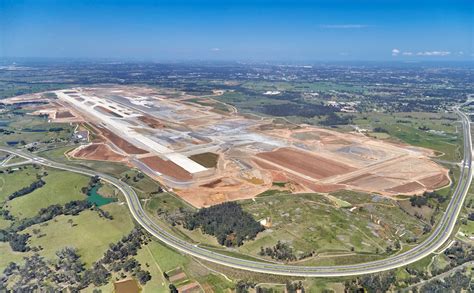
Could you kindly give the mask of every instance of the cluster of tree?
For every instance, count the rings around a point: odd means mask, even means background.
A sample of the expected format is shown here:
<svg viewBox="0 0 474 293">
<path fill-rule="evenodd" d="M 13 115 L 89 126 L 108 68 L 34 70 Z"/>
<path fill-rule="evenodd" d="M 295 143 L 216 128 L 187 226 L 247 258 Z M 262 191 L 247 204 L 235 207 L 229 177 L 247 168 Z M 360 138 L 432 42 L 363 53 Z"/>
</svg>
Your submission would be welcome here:
<svg viewBox="0 0 474 293">
<path fill-rule="evenodd" d="M 466 262 L 473 261 L 474 259 L 474 246 L 462 243 L 462 242 L 457 241 L 447 249 L 443 253 L 448 257 L 450 261 L 449 265 L 445 267 L 445 271 L 455 267 L 460 265 Z"/>
<path fill-rule="evenodd" d="M 81 188 L 81 191 L 85 194 L 89 196 L 92 189 L 95 187 L 99 184 L 100 184 L 100 177 L 96 175 L 96 176 L 91 177 L 87 186 Z"/>
<path fill-rule="evenodd" d="M 444 202 L 448 199 L 435 191 L 431 192 L 427 191 L 425 191 L 422 196 L 414 196 L 410 198 L 411 205 L 420 208 L 425 205 L 427 205 L 432 208 L 432 204 L 429 204 L 429 199 L 436 199 L 439 204 L 445 203 Z"/>
<path fill-rule="evenodd" d="M 396 123 L 405 124 L 411 124 L 411 121 L 410 120 L 406 120 L 398 119 L 397 118 Z M 409 115 L 409 116 L 406 117 L 408 118 L 413 118 L 413 117 Z"/>
<path fill-rule="evenodd" d="M 158 216 L 173 226 L 180 225 L 184 225 L 186 217 L 192 213 L 192 211 L 188 209 L 181 207 L 178 208 L 178 209 L 171 211 L 166 210 L 161 208 L 158 208 L 157 213 Z"/>
<path fill-rule="evenodd" d="M 109 267 L 112 271 L 117 272 L 123 271 L 124 272 L 128 274 L 130 274 L 136 277 L 140 283 L 141 284 L 146 284 L 150 279 L 151 281 L 151 275 L 148 271 L 142 270 L 141 265 L 136 259 L 132 257 L 125 260 L 113 262 L 113 263 L 109 265 Z M 121 276 L 125 277 L 126 276 L 123 272 Z"/>
<path fill-rule="evenodd" d="M 137 182 L 144 178 L 144 174 L 140 172 L 138 172 L 138 174 L 131 179 L 135 182 Z"/>
<path fill-rule="evenodd" d="M 474 288 L 474 284 L 472 284 L 470 275 L 466 273 L 465 267 L 462 272 L 458 271 L 451 275 L 442 279 L 435 279 L 422 286 L 420 291 L 423 292 L 473 292 Z"/>
<path fill-rule="evenodd" d="M 105 218 L 109 220 L 113 220 L 113 216 L 107 211 L 105 211 L 99 207 L 95 206 L 94 209 L 95 210 L 98 212 L 99 216 L 100 217 L 101 217 Z"/>
<path fill-rule="evenodd" d="M 345 292 L 372 292 L 377 293 L 388 292 L 396 280 L 396 276 L 394 271 L 385 272 L 376 274 L 371 274 L 365 275 L 349 281 L 345 281 Z"/>
<path fill-rule="evenodd" d="M 373 127 L 373 132 L 384 133 L 389 133 L 388 130 L 382 127 L 375 127 L 374 129 Z"/>
<path fill-rule="evenodd" d="M 298 293 L 296 292 L 304 293 L 305 291 L 304 287 L 301 281 L 297 281 L 299 282 L 287 282 L 286 285 L 286 292 L 289 293 Z"/>
<path fill-rule="evenodd" d="M 27 241 L 30 236 L 29 234 L 20 234 L 6 230 L 0 229 L 0 242 L 9 242 L 10 245 L 13 251 L 15 251 L 24 252 L 29 250 L 29 248 L 27 245 Z"/>
<path fill-rule="evenodd" d="M 52 127 L 47 130 L 50 132 L 59 132 L 64 130 L 64 128 L 62 127 Z"/>
<path fill-rule="evenodd" d="M 242 210 L 241 206 L 234 202 L 228 202 L 216 205 L 207 208 L 202 208 L 196 213 L 187 215 L 185 219 L 184 227 L 190 230 L 201 228 L 202 231 L 207 234 L 214 235 L 220 244 L 230 247 L 231 246 L 239 246 L 243 244 L 244 240 L 254 239 L 258 233 L 264 230 L 260 223 L 254 220 L 250 214 Z"/>
<path fill-rule="evenodd" d="M 111 244 L 109 249 L 104 253 L 103 259 L 103 263 L 109 265 L 126 258 L 137 254 L 138 249 L 140 249 L 143 244 L 146 244 L 147 240 L 146 234 L 139 228 L 135 228 L 132 232 L 125 236 L 118 242 L 114 244 Z"/>
<path fill-rule="evenodd" d="M 251 291 L 248 289 L 255 289 L 255 292 L 260 293 L 273 293 L 280 292 L 280 290 L 276 290 L 272 288 L 268 288 L 259 286 L 255 283 L 250 281 L 247 281 L 239 280 L 236 285 L 235 292 L 238 293 L 247 293 Z M 299 292 L 304 293 L 305 291 L 304 287 L 301 281 L 295 282 L 288 282 L 290 281 L 286 282 L 286 292 L 290 293 L 294 293 Z M 176 291 L 169 291 L 172 292 L 178 292 Z"/>
<path fill-rule="evenodd" d="M 7 283 L 13 292 L 30 292 L 49 291 L 53 291 L 53 284 L 50 283 L 50 279 L 52 271 L 43 257 L 42 257 L 37 254 L 34 254 L 30 257 L 24 257 L 24 264 L 20 266 L 14 263 L 9 264 L 4 271 L 3 277 L 0 281 L 0 291 L 7 289 Z"/>
<path fill-rule="evenodd" d="M 40 210 L 36 216 L 22 220 L 18 224 L 15 229 L 15 231 L 21 231 L 33 225 L 45 222 L 50 220 L 57 216 L 62 215 L 77 215 L 81 212 L 92 207 L 92 205 L 89 201 L 85 200 L 77 200 L 66 203 L 64 206 L 57 204 L 49 206 Z"/>
<path fill-rule="evenodd" d="M 405 270 L 410 276 L 403 279 L 403 284 L 415 284 L 419 283 L 423 280 L 427 280 L 433 276 L 439 275 L 443 273 L 461 265 L 467 262 L 474 260 L 474 247 L 470 245 L 459 242 L 455 242 L 454 244 L 444 251 L 444 253 L 449 261 L 447 265 L 441 268 L 435 267 L 431 269 L 431 275 L 423 268 L 406 267 Z M 451 291 L 446 289 L 453 285 L 449 282 L 445 283 L 440 283 L 436 282 L 433 284 L 429 284 L 429 286 L 425 288 L 422 287 L 422 292 L 440 292 Z M 427 290 L 431 288 L 431 289 L 440 288 L 437 290 Z M 459 292 L 457 289 L 453 292 Z"/>
<path fill-rule="evenodd" d="M 85 268 L 78 254 L 76 249 L 71 247 L 66 247 L 56 252 L 58 259 L 54 266 L 55 274 L 52 275 L 53 282 L 64 287 L 68 287 L 73 286 L 81 283 L 81 273 L 85 271 Z"/>
<path fill-rule="evenodd" d="M 422 131 L 429 131 L 430 129 L 430 128 L 424 125 L 423 126 L 419 126 L 418 129 Z"/>
<path fill-rule="evenodd" d="M 4 219 L 4 220 L 13 221 L 14 221 L 15 218 L 11 215 L 9 210 L 5 209 L 4 210 L 1 206 L 0 208 L 0 217 Z"/>
<path fill-rule="evenodd" d="M 0 128 L 0 134 L 4 135 L 8 135 L 13 134 L 16 132 L 12 130 L 8 130 L 6 129 Z"/>
<path fill-rule="evenodd" d="M 175 285 L 171 283 L 172 284 L 169 284 L 170 293 L 177 293 L 179 292 Z"/>
<path fill-rule="evenodd" d="M 260 249 L 259 255 L 262 256 L 268 256 L 272 258 L 273 259 L 287 261 L 294 261 L 298 259 L 296 255 L 294 254 L 293 250 L 288 243 L 284 242 L 278 241 L 276 245 L 272 247 L 266 247 L 265 250 L 262 246 Z"/>
<path fill-rule="evenodd" d="M 21 266 L 11 262 L 4 271 L 3 288 L 6 288 L 7 282 L 14 292 L 53 292 L 66 290 L 69 292 L 78 292 L 87 287 L 92 283 L 97 286 L 103 285 L 107 284 L 111 274 L 102 265 L 95 263 L 91 269 L 86 270 L 77 252 L 74 248 L 64 248 L 56 253 L 58 258 L 56 262 L 51 263 L 44 261 L 43 257 L 37 254 L 30 257 L 25 257 L 25 263 Z M 0 289 L 2 285 L 0 282 Z"/>
<path fill-rule="evenodd" d="M 30 249 L 27 245 L 27 241 L 30 236 L 29 234 L 18 234 L 23 230 L 33 225 L 42 223 L 50 220 L 59 215 L 76 215 L 84 210 L 92 207 L 91 203 L 85 200 L 81 201 L 71 201 L 63 206 L 59 205 L 52 205 L 46 208 L 42 208 L 37 215 L 31 218 L 24 219 L 4 230 L 0 229 L 0 242 L 9 242 L 10 245 L 13 251 L 17 251 L 24 252 Z"/>
<path fill-rule="evenodd" d="M 40 188 L 46 184 L 45 180 L 44 182 L 40 177 L 40 179 L 30 184 L 30 185 L 19 190 L 14 192 L 8 196 L 8 200 L 12 200 L 12 199 L 26 195 L 30 193 L 39 188 Z"/>
<path fill-rule="evenodd" d="M 354 117 L 353 115 L 339 115 L 333 112 L 333 113 L 328 114 L 325 119 L 320 122 L 321 125 L 326 126 L 342 125 L 346 125 L 351 124 Z"/>
<path fill-rule="evenodd" d="M 151 274 L 147 271 L 143 270 L 139 262 L 131 256 L 136 256 L 138 250 L 150 240 L 141 228 L 135 228 L 132 232 L 122 238 L 119 242 L 110 245 L 110 248 L 105 252 L 103 257 L 100 262 L 114 272 L 125 272 L 137 278 L 141 284 L 146 284 L 151 278 Z"/>
<path fill-rule="evenodd" d="M 239 280 L 236 285 L 235 291 L 237 292 L 235 293 L 248 293 L 250 288 L 254 288 L 256 287 L 256 283 L 248 281 Z"/>
<path fill-rule="evenodd" d="M 470 212 L 472 213 L 469 213 L 468 218 L 470 221 L 474 221 L 474 212 Z"/>
<path fill-rule="evenodd" d="M 67 247 L 56 252 L 57 260 L 54 262 L 45 262 L 42 256 L 35 253 L 32 257 L 25 257 L 25 261 L 24 265 L 19 265 L 15 263 L 11 263 L 6 267 L 0 280 L 0 290 L 5 289 L 7 284 L 16 292 L 34 292 L 38 291 L 45 292 L 52 292 L 61 291 L 66 289 L 70 292 L 78 292 L 92 284 L 96 286 L 103 286 L 110 282 L 111 275 L 111 271 L 119 273 L 121 277 L 126 277 L 126 274 L 134 276 L 142 284 L 146 284 L 151 278 L 151 274 L 141 268 L 141 264 L 134 258 L 129 256 L 137 255 L 137 251 L 147 240 L 147 235 L 140 229 L 136 228 L 131 233 L 115 244 L 111 244 L 110 248 L 101 259 L 94 263 L 90 269 L 86 269 L 77 252 L 74 248 Z"/>
</svg>

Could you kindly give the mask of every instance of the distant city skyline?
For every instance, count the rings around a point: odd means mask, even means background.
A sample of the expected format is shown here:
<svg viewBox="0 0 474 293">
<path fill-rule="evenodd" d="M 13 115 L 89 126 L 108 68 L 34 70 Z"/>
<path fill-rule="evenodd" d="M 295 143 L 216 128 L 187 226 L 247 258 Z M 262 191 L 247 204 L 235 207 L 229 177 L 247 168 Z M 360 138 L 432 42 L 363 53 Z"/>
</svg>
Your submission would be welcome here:
<svg viewBox="0 0 474 293">
<path fill-rule="evenodd" d="M 345 60 L 419 61 L 424 60 L 474 60 L 474 4 L 469 1 L 239 1 L 95 1 L 0 0 L 0 57 L 106 58 L 162 61 L 185 60 L 248 60 L 263 61 L 286 60 L 290 61 Z"/>
</svg>

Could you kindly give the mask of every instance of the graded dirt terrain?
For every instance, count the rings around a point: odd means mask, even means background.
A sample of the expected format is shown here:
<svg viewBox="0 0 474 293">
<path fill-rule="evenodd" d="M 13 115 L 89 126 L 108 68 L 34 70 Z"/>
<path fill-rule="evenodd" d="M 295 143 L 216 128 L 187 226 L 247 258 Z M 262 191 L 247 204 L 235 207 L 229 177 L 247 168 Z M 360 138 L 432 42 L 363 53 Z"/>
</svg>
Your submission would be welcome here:
<svg viewBox="0 0 474 293">
<path fill-rule="evenodd" d="M 333 160 L 321 157 L 320 156 L 297 150 L 292 148 L 282 148 L 274 151 L 259 153 L 257 157 L 265 160 L 270 163 L 278 165 L 288 170 L 303 174 L 315 179 L 320 179 L 335 175 L 344 174 L 356 169 Z"/>
<path fill-rule="evenodd" d="M 328 192 L 345 189 L 376 193 L 387 196 L 401 194 L 412 195 L 443 187 L 450 183 L 447 170 L 429 159 L 435 154 L 431 150 L 374 139 L 359 133 L 343 133 L 307 125 L 294 125 L 277 118 L 254 119 L 239 114 L 235 108 L 216 101 L 211 97 L 198 97 L 169 90 L 159 90 L 140 87 L 113 86 L 94 88 L 77 88 L 55 92 L 58 98 L 49 102 L 54 108 L 54 114 L 62 119 L 76 119 L 88 122 L 92 129 L 94 144 L 80 148 L 71 154 L 78 158 L 125 162 L 138 168 L 174 191 L 185 200 L 198 207 L 238 199 L 251 198 L 270 188 L 277 188 L 274 183 L 297 192 Z M 47 100 L 38 106 L 48 111 Z M 67 118 L 69 112 L 77 118 Z"/>
<path fill-rule="evenodd" d="M 98 129 L 99 129 L 103 136 L 104 136 L 112 143 L 119 148 L 125 152 L 129 154 L 145 154 L 148 152 L 144 150 L 135 146 L 127 141 L 127 140 L 123 139 L 111 131 L 103 127 L 100 127 L 96 125 L 93 125 Z"/>
<path fill-rule="evenodd" d="M 146 157 L 139 160 L 155 171 L 164 175 L 180 180 L 186 181 L 192 179 L 191 174 L 182 168 L 178 165 L 172 162 L 167 160 L 163 160 L 163 159 L 157 156 L 150 157 Z"/>
<path fill-rule="evenodd" d="M 91 160 L 107 161 L 122 162 L 126 161 L 127 157 L 116 152 L 111 149 L 108 145 L 100 143 L 93 143 L 76 149 L 67 154 L 75 158 Z"/>
</svg>

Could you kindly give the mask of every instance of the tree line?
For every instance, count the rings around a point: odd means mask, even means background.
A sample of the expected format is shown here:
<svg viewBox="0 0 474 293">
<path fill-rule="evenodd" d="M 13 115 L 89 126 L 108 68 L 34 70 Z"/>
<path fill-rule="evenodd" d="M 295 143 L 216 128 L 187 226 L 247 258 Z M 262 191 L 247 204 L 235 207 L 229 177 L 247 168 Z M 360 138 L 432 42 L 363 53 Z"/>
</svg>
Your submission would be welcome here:
<svg viewBox="0 0 474 293">
<path fill-rule="evenodd" d="M 41 179 L 43 178 L 41 178 L 36 181 L 32 183 L 28 186 L 20 189 L 20 190 L 14 192 L 8 196 L 8 200 L 12 200 L 12 199 L 26 195 L 33 192 L 34 191 L 39 188 L 43 187 L 46 183 L 46 182 Z"/>
<path fill-rule="evenodd" d="M 10 245 L 13 251 L 25 252 L 31 250 L 26 243 L 30 236 L 28 233 L 24 234 L 18 233 L 33 225 L 43 223 L 48 221 L 59 215 L 76 215 L 84 210 L 92 207 L 92 204 L 86 200 L 78 200 L 67 203 L 63 206 L 57 204 L 49 206 L 40 210 L 37 215 L 31 218 L 24 219 L 5 229 L 0 229 L 0 242 L 9 242 Z"/>
</svg>

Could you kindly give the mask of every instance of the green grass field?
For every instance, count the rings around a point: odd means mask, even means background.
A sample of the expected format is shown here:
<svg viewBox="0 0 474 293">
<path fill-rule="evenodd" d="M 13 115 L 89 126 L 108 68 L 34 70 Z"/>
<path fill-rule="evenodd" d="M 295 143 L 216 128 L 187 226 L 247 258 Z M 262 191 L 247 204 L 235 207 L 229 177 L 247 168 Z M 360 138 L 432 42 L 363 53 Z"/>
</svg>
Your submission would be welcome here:
<svg viewBox="0 0 474 293">
<path fill-rule="evenodd" d="M 291 91 L 306 92 L 310 91 L 319 92 L 329 92 L 333 91 L 348 92 L 360 92 L 363 90 L 361 87 L 348 84 L 331 82 L 313 82 L 309 83 L 305 82 L 278 82 L 256 81 L 249 81 L 242 84 L 242 87 L 257 91 L 261 91 L 262 92 L 270 90 L 287 91 Z"/>
<path fill-rule="evenodd" d="M 103 182 L 98 190 L 98 194 L 99 194 L 104 197 L 108 198 L 112 198 L 116 197 L 119 193 L 118 189 L 116 188 L 112 185 L 106 182 L 101 181 Z"/>
<path fill-rule="evenodd" d="M 42 187 L 37 189 L 31 193 L 14 199 L 6 203 L 5 207 L 10 210 L 11 214 L 19 218 L 25 218 L 32 217 L 38 213 L 41 208 L 45 208 L 53 204 L 64 204 L 73 200 L 81 200 L 86 199 L 86 195 L 81 192 L 81 188 L 88 185 L 89 177 L 75 173 L 52 169 L 47 169 L 48 175 L 42 178 L 47 183 Z"/>
<path fill-rule="evenodd" d="M 98 161 L 84 160 L 72 159 L 65 157 L 64 153 L 66 153 L 75 148 L 70 146 L 55 148 L 39 152 L 38 155 L 56 162 L 64 163 L 78 166 L 87 168 L 92 170 L 96 170 L 101 172 L 115 176 L 119 176 L 123 173 L 128 171 L 130 167 L 128 167 L 123 164 L 110 162 Z"/>
<path fill-rule="evenodd" d="M 267 192 L 252 200 L 239 201 L 243 208 L 250 213 L 257 220 L 269 217 L 272 222 L 272 226 L 259 234 L 255 240 L 247 242 L 235 251 L 250 257 L 257 257 L 261 247 L 273 247 L 278 240 L 290 243 L 296 255 L 314 251 L 318 254 L 331 255 L 346 254 L 359 254 L 348 259 L 354 261 L 361 259 L 379 258 L 383 256 L 388 242 L 398 238 L 399 231 L 405 231 L 402 242 L 414 236 L 421 236 L 423 227 L 423 223 L 414 217 L 408 215 L 392 200 L 367 194 L 344 191 L 329 195 L 309 194 L 292 195 L 284 191 L 275 190 Z M 180 226 L 172 227 L 157 215 L 158 211 L 170 213 L 180 208 L 186 207 L 180 199 L 169 194 L 163 193 L 152 197 L 146 204 L 145 209 L 152 218 L 166 226 L 177 235 L 186 240 L 221 249 L 212 236 L 202 234 L 199 230 L 189 231 Z M 324 256 L 323 262 L 340 261 L 340 259 L 331 260 L 330 257 Z M 349 211 L 353 206 L 357 209 Z"/>
<path fill-rule="evenodd" d="M 157 260 L 153 254 L 150 248 L 155 246 L 155 242 L 153 241 L 140 249 L 135 257 L 141 264 L 143 269 L 148 270 L 152 276 L 152 279 L 144 286 L 142 286 L 143 292 L 164 292 L 168 289 L 167 282 L 164 278 L 162 269 Z"/>
<path fill-rule="evenodd" d="M 8 227 L 12 224 L 12 221 L 6 220 L 2 218 L 0 218 L 0 229 L 4 229 Z"/>
<path fill-rule="evenodd" d="M 75 216 L 59 216 L 52 220 L 46 225 L 42 224 L 31 226 L 23 232 L 33 235 L 28 242 L 31 247 L 42 247 L 41 254 L 47 258 L 51 259 L 55 257 L 55 252 L 64 247 L 68 246 L 77 248 L 82 260 L 84 261 L 87 267 L 100 258 L 109 247 L 109 244 L 119 241 L 122 237 L 130 232 L 134 225 L 126 206 L 113 203 L 102 207 L 103 210 L 107 211 L 113 216 L 113 220 L 101 218 L 96 211 L 86 210 Z M 39 233 L 34 236 L 33 229 L 40 229 Z M 37 237 L 42 234 L 46 236 Z M 72 223 L 68 222 L 72 219 Z"/>
<path fill-rule="evenodd" d="M 26 159 L 18 156 L 13 156 L 8 162 L 7 164 L 9 165 L 10 164 L 14 164 L 27 161 Z"/>
<path fill-rule="evenodd" d="M 33 182 L 37 180 L 36 176 L 39 172 L 40 174 L 40 170 L 34 168 L 30 165 L 22 166 L 22 170 L 18 170 L 13 172 L 9 174 L 5 173 L 0 174 L 0 203 L 7 199 L 8 196 L 14 192 L 24 187 L 29 186 Z"/>
<path fill-rule="evenodd" d="M 377 127 L 383 128 L 386 132 L 382 133 L 378 132 L 370 132 L 369 135 L 380 139 L 390 139 L 404 142 L 411 145 L 423 147 L 435 150 L 442 155 L 440 159 L 451 161 L 461 161 L 462 151 L 460 147 L 462 144 L 462 137 L 459 132 L 460 126 L 456 121 L 457 119 L 455 115 L 450 113 L 417 113 L 380 113 L 360 114 L 354 121 L 355 124 L 364 129 L 372 130 Z M 429 131 L 419 129 L 424 127 L 430 128 Z"/>
<path fill-rule="evenodd" d="M 146 175 L 142 173 L 136 169 L 131 169 L 121 173 L 118 177 L 119 177 L 128 184 L 132 186 L 138 193 L 141 198 L 150 198 L 150 193 L 157 192 L 160 186 L 160 184 Z M 142 174 L 143 176 L 141 179 L 137 174 Z M 135 176 L 135 180 L 133 179 Z M 128 180 L 127 178 L 128 175 Z"/>
<path fill-rule="evenodd" d="M 8 242 L 0 242 L 0 271 L 3 272 L 3 271 L 7 265 L 11 262 L 21 263 L 23 261 L 23 257 L 27 255 L 27 254 L 19 252 L 13 252 Z"/>
<path fill-rule="evenodd" d="M 66 140 L 71 136 L 73 127 L 68 124 L 49 123 L 47 119 L 38 116 L 26 115 L 15 115 L 12 117 L 2 117 L 5 115 L 0 115 L 0 121 L 4 118 L 9 120 L 9 124 L 5 129 L 14 131 L 14 133 L 7 135 L 0 135 L 0 143 L 6 145 L 7 142 L 16 141 L 22 141 L 27 144 L 33 142 L 42 142 L 46 143 L 48 142 Z M 64 129 L 60 131 L 48 131 L 49 128 L 60 127 Z M 34 130 L 36 131 L 29 131 Z"/>
<path fill-rule="evenodd" d="M 376 235 L 376 224 L 371 222 L 365 215 L 358 212 L 351 212 L 342 208 L 334 201 L 322 195 L 314 194 L 305 194 L 258 197 L 254 200 L 241 202 L 244 209 L 252 214 L 255 219 L 270 218 L 272 222 L 271 228 L 259 234 L 256 240 L 243 245 L 239 250 L 256 256 L 261 247 L 267 247 L 274 246 L 279 240 L 290 243 L 293 247 L 295 252 L 310 252 L 314 250 L 318 253 L 339 253 L 350 252 L 353 246 L 358 253 L 375 253 L 377 246 L 381 252 L 385 249 L 385 241 Z"/>
</svg>

